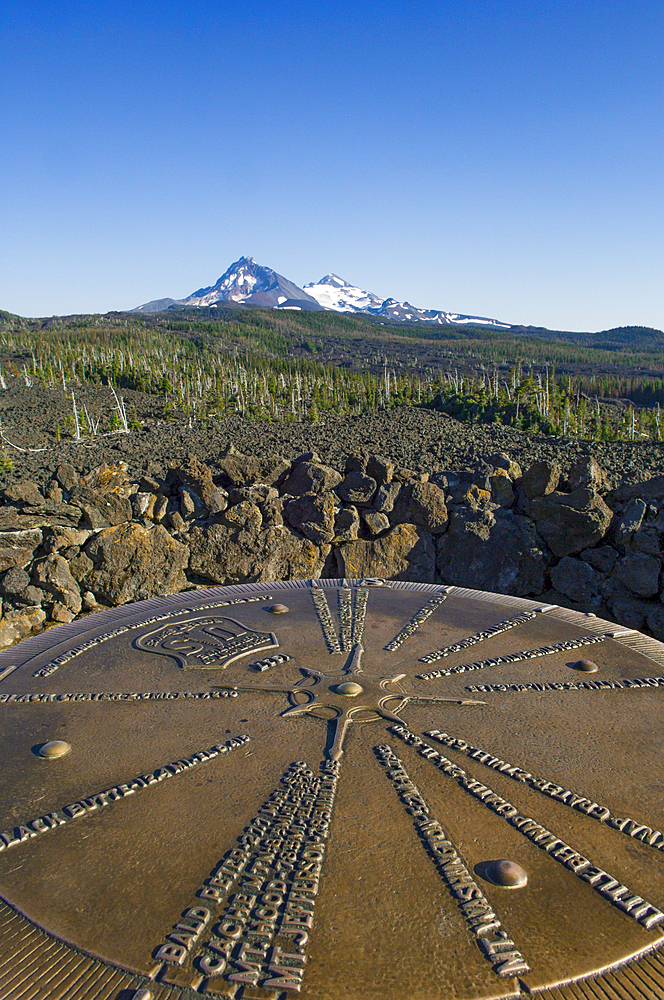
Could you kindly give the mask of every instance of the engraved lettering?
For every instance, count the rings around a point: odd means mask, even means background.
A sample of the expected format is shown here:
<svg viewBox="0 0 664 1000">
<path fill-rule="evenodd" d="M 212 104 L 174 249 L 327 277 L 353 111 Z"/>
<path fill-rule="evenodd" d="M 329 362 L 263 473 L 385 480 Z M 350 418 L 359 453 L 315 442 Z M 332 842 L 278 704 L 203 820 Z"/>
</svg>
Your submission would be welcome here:
<svg viewBox="0 0 664 1000">
<path fill-rule="evenodd" d="M 419 674 L 418 677 L 428 680 L 460 673 L 478 670 L 505 663 L 513 663 L 555 653 L 563 652 L 603 641 L 608 638 L 613 638 L 614 633 L 605 633 L 583 636 L 554 644 L 495 657 L 478 662 L 466 663 L 445 669 Z"/>
<path fill-rule="evenodd" d="M 573 863 L 575 856 L 584 861 L 565 843 L 548 830 L 527 817 L 523 817 L 516 813 L 511 817 L 506 817 L 508 822 L 540 847 L 546 850 L 548 845 L 555 847 L 555 851 L 551 856 L 559 860 L 556 856 L 563 847 L 573 852 L 563 864 L 604 896 L 610 899 L 602 889 L 612 888 L 618 885 L 617 880 L 603 870 L 587 863 Z M 633 918 L 649 929 L 664 921 L 664 913 L 646 902 L 647 911 L 642 908 L 626 910 Z M 458 783 L 472 794 L 475 794 L 476 780 L 463 771 L 456 779 Z M 390 729 L 402 739 L 411 739 L 416 743 L 427 745 L 404 727 L 395 725 Z M 626 893 L 631 893 L 625 886 Z"/>
<path fill-rule="evenodd" d="M 424 734 L 449 747 L 459 750 L 469 757 L 503 773 L 516 780 L 528 783 L 534 789 L 624 833 L 664 852 L 664 834 L 632 819 L 613 816 L 608 808 L 574 792 L 545 779 L 541 779 L 482 750 L 439 730 L 431 730 Z M 434 756 L 427 744 L 420 740 L 418 746 L 420 754 L 429 758 L 439 766 L 440 755 Z M 502 799 L 502 805 L 497 805 L 489 799 L 485 799 L 497 813 L 507 816 L 512 807 Z M 393 731 L 403 738 L 406 731 L 393 726 Z M 477 793 L 475 786 L 472 790 Z"/>
<path fill-rule="evenodd" d="M 452 894 L 459 902 L 459 906 L 485 955 L 491 962 L 495 973 L 501 977 L 517 974 L 506 970 L 508 965 L 520 968 L 521 972 L 529 971 L 524 959 L 507 936 L 480 887 L 474 880 L 459 854 L 445 835 L 438 821 L 430 821 L 428 808 L 421 818 L 414 818 L 415 828 L 424 840 Z M 402 787 L 413 787 L 423 803 L 423 798 L 405 770 L 402 762 L 394 753 L 388 743 L 375 748 L 378 761 L 385 769 L 386 777 L 394 784 L 395 790 L 406 806 Z M 490 931 L 503 935 L 502 941 L 509 942 L 510 952 L 509 956 L 495 954 L 484 947 L 484 936 Z M 439 851 L 441 837 L 444 841 L 446 860 L 442 861 Z M 413 734 L 408 733 L 415 743 L 422 742 Z M 405 733 L 404 727 L 394 726 L 394 730 L 398 729 Z"/>
</svg>

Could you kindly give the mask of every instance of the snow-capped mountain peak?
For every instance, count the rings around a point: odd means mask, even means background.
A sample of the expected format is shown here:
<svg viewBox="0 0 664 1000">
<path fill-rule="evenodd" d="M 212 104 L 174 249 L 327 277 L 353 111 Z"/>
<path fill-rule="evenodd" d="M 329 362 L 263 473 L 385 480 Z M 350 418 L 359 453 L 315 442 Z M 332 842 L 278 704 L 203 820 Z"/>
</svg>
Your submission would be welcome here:
<svg viewBox="0 0 664 1000">
<path fill-rule="evenodd" d="M 305 291 L 311 296 L 325 309 L 343 312 L 364 312 L 375 309 L 379 309 L 384 300 L 372 293 L 353 285 L 334 274 L 327 274 L 317 282 L 308 284 L 304 286 Z"/>
<path fill-rule="evenodd" d="M 157 299 L 136 308 L 137 312 L 155 312 L 179 306 L 214 307 L 218 302 L 229 301 L 249 305 L 280 309 L 315 310 L 329 310 L 347 313 L 362 313 L 385 318 L 393 322 L 425 322 L 443 325 L 458 324 L 471 324 L 506 329 L 511 325 L 496 320 L 464 314 L 422 309 L 392 298 L 383 298 L 351 284 L 335 274 L 329 272 L 317 282 L 308 284 L 301 288 L 268 267 L 257 264 L 253 258 L 243 256 L 233 263 L 214 285 L 198 289 L 185 299 Z"/>
<path fill-rule="evenodd" d="M 274 308 L 297 308 L 316 309 L 318 306 L 316 301 L 299 287 L 271 269 L 257 264 L 252 257 L 242 257 L 232 264 L 213 286 L 199 289 L 180 302 L 187 306 L 211 306 L 221 301 L 227 301 Z"/>
</svg>

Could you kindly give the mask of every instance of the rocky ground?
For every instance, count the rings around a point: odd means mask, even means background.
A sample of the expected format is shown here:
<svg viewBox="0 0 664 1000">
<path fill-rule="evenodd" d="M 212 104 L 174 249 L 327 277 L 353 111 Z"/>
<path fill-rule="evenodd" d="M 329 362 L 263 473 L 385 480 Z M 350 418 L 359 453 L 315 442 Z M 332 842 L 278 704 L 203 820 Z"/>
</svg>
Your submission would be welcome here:
<svg viewBox="0 0 664 1000">
<path fill-rule="evenodd" d="M 232 445 L 241 453 L 272 459 L 283 457 L 290 460 L 303 453 L 316 450 L 324 463 L 343 468 L 346 455 L 363 450 L 386 455 L 396 464 L 429 473 L 447 469 L 473 468 L 494 452 L 506 452 L 525 469 L 538 461 L 558 462 L 564 474 L 583 457 L 594 456 L 615 486 L 626 476 L 636 482 L 664 472 L 664 444 L 647 442 L 600 443 L 529 435 L 511 428 L 492 425 L 469 425 L 432 410 L 402 407 L 353 418 L 326 417 L 316 424 L 290 423 L 256 423 L 235 416 L 189 427 L 186 421 L 154 421 L 128 434 L 108 434 L 80 440 L 64 439 L 36 452 L 20 451 L 6 444 L 4 453 L 13 459 L 14 469 L 0 474 L 0 484 L 29 479 L 45 485 L 61 463 L 68 462 L 80 473 L 106 462 L 127 462 L 130 477 L 135 478 L 144 473 L 163 477 L 170 462 L 183 460 L 190 452 L 216 471 L 219 457 Z M 41 390 L 46 395 L 35 403 L 24 393 L 8 402 L 5 392 L 0 395 L 3 406 L 3 428 L 8 440 L 21 447 L 44 447 L 47 440 L 44 428 L 53 426 L 55 418 L 51 408 L 57 402 L 65 416 L 70 403 L 52 390 Z M 89 404 L 98 406 L 104 389 L 97 389 Z M 136 396 L 140 415 L 140 394 L 126 394 L 129 408 Z"/>
<path fill-rule="evenodd" d="M 0 647 L 9 645 L 31 632 L 106 607 L 203 586 L 311 577 L 378 577 L 454 585 L 538 599 L 591 612 L 664 639 L 664 473 L 661 444 L 600 445 L 527 436 L 501 427 L 471 427 L 432 411 L 399 409 L 353 420 L 328 419 L 316 425 L 251 423 L 234 418 L 203 428 L 165 421 L 137 431 L 78 442 L 63 441 L 43 452 L 18 452 L 0 487 Z"/>
</svg>

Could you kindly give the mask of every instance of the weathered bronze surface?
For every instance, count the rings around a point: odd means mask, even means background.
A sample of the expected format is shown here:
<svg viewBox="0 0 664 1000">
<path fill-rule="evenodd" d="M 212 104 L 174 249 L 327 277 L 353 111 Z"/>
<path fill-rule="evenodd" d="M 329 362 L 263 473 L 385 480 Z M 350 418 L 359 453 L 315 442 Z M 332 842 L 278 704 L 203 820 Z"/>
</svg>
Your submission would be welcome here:
<svg viewBox="0 0 664 1000">
<path fill-rule="evenodd" d="M 478 1000 L 535 994 L 546 1000 L 664 998 L 664 646 L 638 633 L 558 607 L 456 588 L 347 579 L 216 588 L 131 605 L 59 627 L 0 654 L 1 771 L 0 778 L 0 1000 L 194 1000 L 195 996 L 255 1000 L 422 1000 Z M 72 748 L 60 756 L 42 752 L 57 741 Z"/>
</svg>

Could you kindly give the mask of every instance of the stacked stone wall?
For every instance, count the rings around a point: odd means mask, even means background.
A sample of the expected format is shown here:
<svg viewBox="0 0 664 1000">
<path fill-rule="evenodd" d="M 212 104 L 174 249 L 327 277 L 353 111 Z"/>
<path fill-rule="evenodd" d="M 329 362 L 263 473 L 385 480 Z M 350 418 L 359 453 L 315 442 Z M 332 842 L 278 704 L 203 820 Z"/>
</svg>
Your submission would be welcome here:
<svg viewBox="0 0 664 1000">
<path fill-rule="evenodd" d="M 664 640 L 664 475 L 613 486 L 593 458 L 582 460 L 563 477 L 557 464 L 540 461 L 524 470 L 504 452 L 485 456 L 472 468 L 422 472 L 400 467 L 384 455 L 353 453 L 339 469 L 324 464 L 316 453 L 266 460 L 230 449 L 215 462 L 215 473 L 191 454 L 185 462 L 174 462 L 164 477 L 131 480 L 124 464 L 98 466 L 83 476 L 65 462 L 46 485 L 19 481 L 5 488 L 0 509 L 0 649 L 35 631 L 107 607 L 206 586 L 305 578 L 372 577 L 454 585 L 538 599 L 606 617 Z"/>
</svg>

